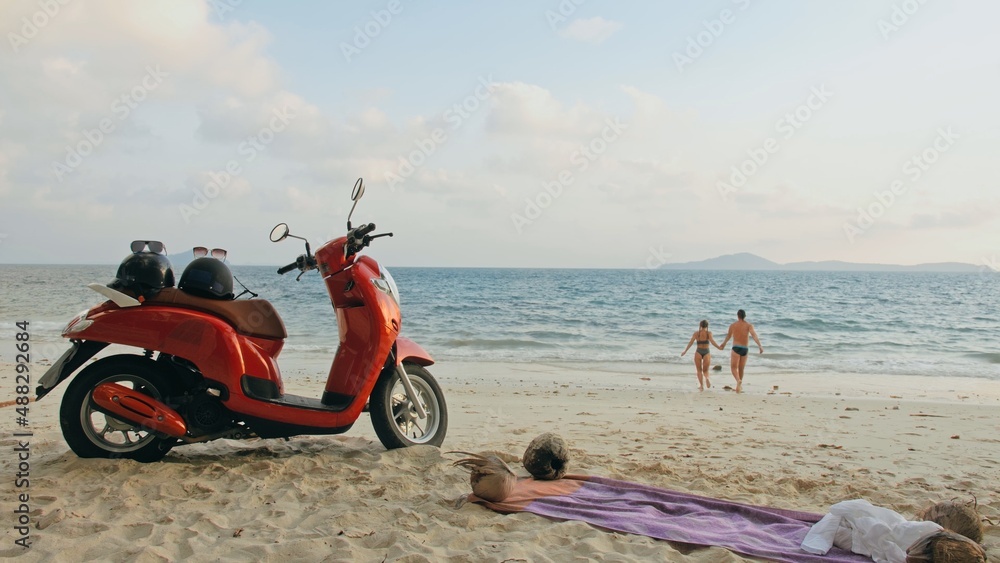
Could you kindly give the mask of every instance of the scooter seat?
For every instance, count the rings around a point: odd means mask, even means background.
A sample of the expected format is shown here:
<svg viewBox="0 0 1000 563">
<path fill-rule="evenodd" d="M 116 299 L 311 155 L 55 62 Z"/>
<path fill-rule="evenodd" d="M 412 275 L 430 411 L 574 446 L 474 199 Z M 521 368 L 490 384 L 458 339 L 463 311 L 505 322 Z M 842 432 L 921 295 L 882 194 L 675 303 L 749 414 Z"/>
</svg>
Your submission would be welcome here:
<svg viewBox="0 0 1000 563">
<path fill-rule="evenodd" d="M 150 305 L 173 306 L 197 310 L 214 314 L 222 318 L 234 326 L 239 333 L 250 336 L 272 339 L 285 339 L 287 334 L 283 321 L 274 307 L 268 301 L 255 299 L 247 300 L 216 300 L 194 296 L 174 288 L 164 288 L 155 296 L 144 302 Z"/>
</svg>

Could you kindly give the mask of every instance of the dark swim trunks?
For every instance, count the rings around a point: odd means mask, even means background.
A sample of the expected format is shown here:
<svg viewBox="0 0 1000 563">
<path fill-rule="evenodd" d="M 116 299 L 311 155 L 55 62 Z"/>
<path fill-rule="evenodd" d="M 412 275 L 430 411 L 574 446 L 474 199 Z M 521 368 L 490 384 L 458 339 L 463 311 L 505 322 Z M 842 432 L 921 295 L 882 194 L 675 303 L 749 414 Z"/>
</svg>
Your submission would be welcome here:
<svg viewBox="0 0 1000 563">
<path fill-rule="evenodd" d="M 733 346 L 731 350 L 735 352 L 740 356 L 745 356 L 747 355 L 749 350 L 748 347 L 742 346 Z"/>
</svg>

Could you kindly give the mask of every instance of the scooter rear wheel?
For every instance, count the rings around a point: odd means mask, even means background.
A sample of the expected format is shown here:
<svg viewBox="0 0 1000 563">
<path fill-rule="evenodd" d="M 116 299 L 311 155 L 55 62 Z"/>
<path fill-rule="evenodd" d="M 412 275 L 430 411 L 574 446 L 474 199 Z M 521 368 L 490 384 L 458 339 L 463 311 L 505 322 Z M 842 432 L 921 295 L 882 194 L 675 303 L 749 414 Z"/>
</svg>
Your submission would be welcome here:
<svg viewBox="0 0 1000 563">
<path fill-rule="evenodd" d="M 380 440 L 387 449 L 392 449 L 422 444 L 440 446 L 443 442 L 446 434 L 448 421 L 447 409 L 443 393 L 435 379 L 424 367 L 405 362 L 404 367 L 416 394 L 427 415 L 425 419 L 420 419 L 414 406 L 407 396 L 401 380 L 396 370 L 386 370 L 380 377 L 373 390 L 370 400 L 370 413 L 374 429 Z"/>
<path fill-rule="evenodd" d="M 60 424 L 64 438 L 74 453 L 83 458 L 125 458 L 143 462 L 153 462 L 161 460 L 169 451 L 177 440 L 171 438 L 161 438 L 148 430 L 98 411 L 90 398 L 93 389 L 103 383 L 114 382 L 140 391 L 159 400 L 163 400 L 170 394 L 167 379 L 162 375 L 160 367 L 154 361 L 134 355 L 119 355 L 102 359 L 92 364 L 80 372 L 70 384 L 65 393 L 60 408 Z"/>
</svg>

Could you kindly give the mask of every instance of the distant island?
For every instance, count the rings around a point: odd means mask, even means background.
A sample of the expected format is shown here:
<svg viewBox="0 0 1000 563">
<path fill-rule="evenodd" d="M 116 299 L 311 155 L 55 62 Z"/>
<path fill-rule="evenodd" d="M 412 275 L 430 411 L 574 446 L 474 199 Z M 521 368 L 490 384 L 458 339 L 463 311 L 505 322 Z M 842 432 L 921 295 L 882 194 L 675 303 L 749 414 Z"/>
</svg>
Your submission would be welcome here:
<svg viewBox="0 0 1000 563">
<path fill-rule="evenodd" d="M 855 263 L 840 261 L 809 261 L 780 264 L 750 253 L 737 253 L 700 261 L 664 264 L 659 269 L 680 270 L 757 270 L 780 271 L 844 271 L 867 272 L 927 272 L 972 273 L 982 271 L 982 266 L 955 262 L 933 263 L 906 265 Z"/>
</svg>

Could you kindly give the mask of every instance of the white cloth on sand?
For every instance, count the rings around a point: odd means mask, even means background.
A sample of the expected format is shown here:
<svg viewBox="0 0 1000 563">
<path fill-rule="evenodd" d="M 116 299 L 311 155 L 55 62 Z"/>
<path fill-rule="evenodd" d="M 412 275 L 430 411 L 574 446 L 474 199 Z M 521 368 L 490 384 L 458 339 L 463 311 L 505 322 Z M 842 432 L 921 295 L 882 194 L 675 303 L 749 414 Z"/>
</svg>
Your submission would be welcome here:
<svg viewBox="0 0 1000 563">
<path fill-rule="evenodd" d="M 871 557 L 877 563 L 905 563 L 907 549 L 924 536 L 942 530 L 941 525 L 927 521 L 909 521 L 899 514 L 889 509 L 877 507 L 862 499 L 839 502 L 832 506 L 829 513 L 810 529 L 801 546 L 803 550 L 814 554 L 825 555 L 833 546 Z"/>
</svg>

